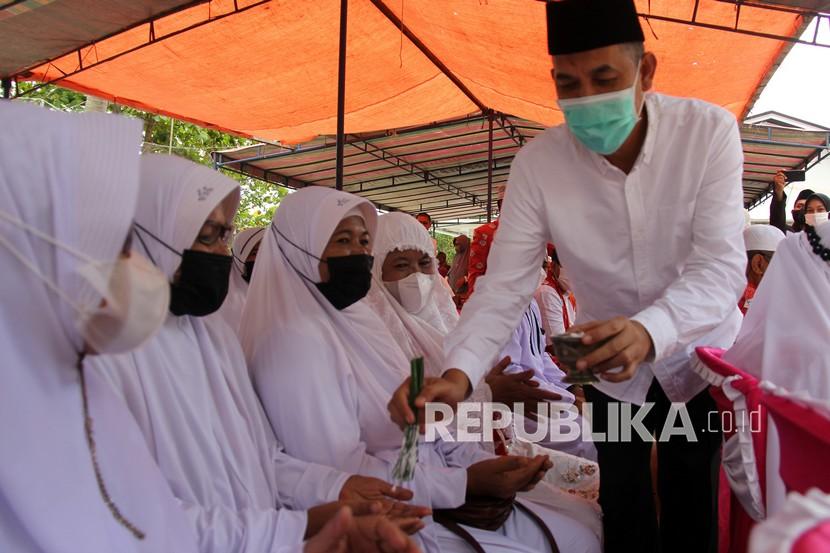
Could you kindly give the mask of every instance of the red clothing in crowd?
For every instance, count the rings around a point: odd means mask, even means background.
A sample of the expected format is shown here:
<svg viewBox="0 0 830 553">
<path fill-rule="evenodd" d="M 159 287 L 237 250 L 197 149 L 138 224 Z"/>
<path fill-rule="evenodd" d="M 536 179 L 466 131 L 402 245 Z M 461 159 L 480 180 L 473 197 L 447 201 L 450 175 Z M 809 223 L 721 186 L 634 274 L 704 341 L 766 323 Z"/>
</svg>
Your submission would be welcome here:
<svg viewBox="0 0 830 553">
<path fill-rule="evenodd" d="M 476 279 L 486 272 L 487 264 L 487 259 L 494 236 L 498 228 L 499 220 L 494 221 L 477 227 L 474 231 L 472 240 L 470 246 L 470 256 L 467 277 L 467 288 L 466 292 L 463 296 L 463 300 L 468 299 L 473 292 Z"/>
<path fill-rule="evenodd" d="M 748 283 L 743 294 L 738 303 L 738 306 L 743 315 L 746 315 L 747 310 L 756 291 L 756 287 L 750 283 Z"/>
</svg>

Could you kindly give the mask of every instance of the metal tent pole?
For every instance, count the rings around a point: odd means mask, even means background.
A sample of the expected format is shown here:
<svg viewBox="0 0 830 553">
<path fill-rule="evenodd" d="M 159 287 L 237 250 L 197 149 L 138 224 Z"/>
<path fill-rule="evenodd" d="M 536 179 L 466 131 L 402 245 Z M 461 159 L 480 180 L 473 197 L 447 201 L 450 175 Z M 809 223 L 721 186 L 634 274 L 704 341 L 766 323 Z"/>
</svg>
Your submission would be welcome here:
<svg viewBox="0 0 830 553">
<path fill-rule="evenodd" d="M 487 222 L 492 222 L 493 188 L 493 133 L 494 115 L 492 110 L 488 110 L 487 114 L 489 127 L 488 130 L 488 155 L 487 178 Z"/>
<path fill-rule="evenodd" d="M 345 141 L 344 123 L 345 111 L 345 89 L 346 55 L 347 29 L 347 16 L 348 0 L 341 0 L 340 20 L 339 56 L 338 79 L 337 120 L 336 155 L 336 178 L 335 185 L 337 190 L 343 190 L 344 149 Z"/>
</svg>

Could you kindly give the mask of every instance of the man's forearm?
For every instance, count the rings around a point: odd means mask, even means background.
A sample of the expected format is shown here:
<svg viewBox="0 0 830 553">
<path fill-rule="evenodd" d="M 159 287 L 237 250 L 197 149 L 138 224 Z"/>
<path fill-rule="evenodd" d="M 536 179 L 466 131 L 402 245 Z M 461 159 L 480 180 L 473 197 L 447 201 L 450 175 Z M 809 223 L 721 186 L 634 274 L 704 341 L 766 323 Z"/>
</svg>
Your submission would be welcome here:
<svg viewBox="0 0 830 553">
<path fill-rule="evenodd" d="M 782 198 L 780 199 L 773 193 L 770 204 L 770 225 L 774 226 L 780 229 L 781 231 L 786 233 L 787 229 L 786 220 L 786 202 L 787 198 L 785 193 L 782 192 Z"/>
</svg>

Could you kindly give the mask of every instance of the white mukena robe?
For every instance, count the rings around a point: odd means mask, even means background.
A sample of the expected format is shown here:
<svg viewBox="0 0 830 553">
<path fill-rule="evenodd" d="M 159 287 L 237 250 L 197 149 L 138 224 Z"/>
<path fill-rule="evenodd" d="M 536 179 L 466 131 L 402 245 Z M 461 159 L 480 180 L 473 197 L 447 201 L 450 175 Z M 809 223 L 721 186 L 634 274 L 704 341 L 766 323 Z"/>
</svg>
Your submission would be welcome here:
<svg viewBox="0 0 830 553">
<path fill-rule="evenodd" d="M 371 234 L 375 229 L 376 213 L 370 203 L 356 196 L 326 188 L 311 187 L 297 191 L 283 200 L 261 245 L 241 327 L 242 342 L 258 392 L 272 424 L 290 454 L 306 460 L 389 481 L 402 441 L 402 433 L 389 419 L 386 404 L 392 393 L 409 372 L 409 361 L 373 310 L 362 300 L 338 312 L 312 283 L 319 282 L 318 260 L 339 221 L 358 208 Z M 467 466 L 492 456 L 473 444 L 421 443 L 414 480 L 405 484 L 414 492 L 413 502 L 435 508 L 453 508 L 465 502 Z M 488 551 L 544 551 L 546 547 L 540 530 L 525 516 L 514 512 L 499 532 L 468 529 Z M 596 538 L 572 520 L 539 507 L 539 515 L 550 525 L 563 551 L 600 551 Z M 417 535 L 425 551 L 468 551 L 468 545 L 436 524 L 429 524 Z"/>
<path fill-rule="evenodd" d="M 75 311 L 11 253 L 10 246 L 78 305 L 96 307 L 102 297 L 76 275 L 83 261 L 23 229 L 0 218 L 0 307 L 0 350 L 2 354 L 0 400 L 0 551 L 19 553 L 121 553 L 196 552 L 196 537 L 122 401 L 89 370 L 89 355 L 84 370 L 97 460 L 104 485 L 121 514 L 145 535 L 140 541 L 114 518 L 100 492 L 85 436 L 80 375 L 75 363 L 84 346 Z M 129 233 L 136 203 L 141 127 L 135 120 L 99 113 L 71 114 L 50 111 L 20 102 L 0 101 L 0 211 L 103 263 L 115 262 Z"/>
<path fill-rule="evenodd" d="M 290 458 L 281 450 L 253 389 L 238 340 L 222 318 L 170 315 L 158 335 L 142 348 L 128 354 L 102 357 L 95 362 L 96 371 L 125 399 L 161 469 L 197 531 L 201 551 L 213 553 L 280 551 L 301 551 L 308 517 L 303 509 L 335 499 L 348 475 L 327 467 L 317 466 Z M 190 247 L 207 215 L 229 194 L 238 194 L 238 184 L 214 171 L 180 159 L 146 155 L 143 160 L 142 185 L 136 221 L 179 252 Z M 173 278 L 179 259 L 158 243 L 145 237 L 142 242 L 168 278 Z M 206 189 L 210 189 L 208 201 L 204 200 Z"/>
</svg>

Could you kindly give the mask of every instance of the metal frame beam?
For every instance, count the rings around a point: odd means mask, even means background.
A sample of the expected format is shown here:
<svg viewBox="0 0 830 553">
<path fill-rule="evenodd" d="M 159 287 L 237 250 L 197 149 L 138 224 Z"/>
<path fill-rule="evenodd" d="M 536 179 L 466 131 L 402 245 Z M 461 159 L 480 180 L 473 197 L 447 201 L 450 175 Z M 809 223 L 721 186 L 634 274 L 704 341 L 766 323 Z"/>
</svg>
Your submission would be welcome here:
<svg viewBox="0 0 830 553">
<path fill-rule="evenodd" d="M 371 190 L 362 192 L 356 191 L 352 192 L 368 199 L 380 199 L 390 194 L 397 194 L 393 197 L 381 201 L 393 201 L 396 203 L 407 203 L 424 197 L 423 189 L 432 188 L 433 185 L 424 185 L 410 188 L 402 191 L 405 194 L 399 194 L 394 190 L 389 190 L 383 191 L 378 194 L 372 194 Z M 475 193 L 482 193 L 486 192 L 486 182 L 463 187 L 469 192 Z M 433 198 L 446 199 L 448 194 L 452 197 L 456 197 L 453 193 L 446 192 L 429 196 Z M 500 184 L 507 181 L 506 174 L 498 175 L 498 180 L 494 180 L 494 184 Z"/>
<path fill-rule="evenodd" d="M 499 112 L 497 115 L 497 121 L 502 130 L 512 139 L 513 139 L 520 148 L 525 144 L 525 138 L 521 133 L 519 129 L 515 127 L 513 123 L 509 120 L 505 114 Z"/>
<path fill-rule="evenodd" d="M 19 70 L 15 73 L 6 77 L 16 79 L 21 76 L 25 76 L 30 71 L 34 68 L 45 64 L 73 53 L 90 47 L 100 42 L 132 29 L 158 20 L 171 15 L 210 1 L 211 0 L 195 0 L 159 13 L 153 16 L 127 26 L 119 30 L 97 38 L 93 41 L 64 52 L 57 56 L 50 59 L 36 62 Z M 0 6 L 0 11 L 8 9 L 12 7 L 16 4 L 24 2 L 26 0 L 16 0 Z"/>
<path fill-rule="evenodd" d="M 348 174 L 344 174 L 344 179 L 360 176 L 387 170 L 384 166 Z M 445 156 L 436 158 L 432 158 L 425 160 L 420 160 L 418 164 L 434 163 L 460 157 L 457 155 Z M 373 182 L 379 180 L 390 179 L 394 177 L 399 177 L 405 175 L 387 175 L 373 179 L 361 180 L 361 182 Z M 309 179 L 310 184 L 324 185 L 324 181 L 331 180 L 332 177 L 325 177 L 327 178 Z M 494 151 L 500 152 L 506 150 L 511 150 L 517 148 L 513 145 L 508 147 L 494 148 Z M 448 167 L 440 167 L 432 170 L 426 169 L 428 171 L 444 171 Z M 345 183 L 346 186 L 356 183 Z M 481 164 L 484 160 L 475 162 Z M 306 172 L 304 175 L 310 174 Z"/>
<path fill-rule="evenodd" d="M 169 33 L 159 38 L 155 34 L 154 22 L 175 12 L 166 13 L 146 20 L 135 26 L 149 24 L 149 33 L 146 41 L 136 46 L 102 59 L 98 59 L 89 65 L 84 66 L 85 56 L 94 50 L 97 43 L 109 37 L 101 39 L 84 46 L 72 50 L 63 56 L 69 55 L 73 52 L 77 52 L 78 68 L 67 73 L 56 67 L 52 63 L 57 57 L 47 63 L 62 73 L 59 77 L 44 82 L 21 93 L 15 97 L 24 96 L 51 84 L 56 83 L 84 71 L 114 60 L 151 45 L 157 44 L 173 37 L 216 21 L 241 13 L 269 2 L 271 0 L 261 0 L 241 8 L 235 3 L 232 11 L 212 17 L 209 13 L 206 19 Z M 85 49 L 86 54 L 82 54 Z M 23 74 L 18 72 L 18 76 Z M 194 2 L 198 4 L 203 2 Z"/>
<path fill-rule="evenodd" d="M 348 4 L 348 0 L 341 0 L 340 13 L 339 38 L 338 71 L 337 104 L 337 119 L 336 152 L 335 163 L 336 161 L 335 188 L 342 191 L 343 185 L 345 133 L 344 129 L 345 109 L 345 99 L 346 89 L 345 85 L 346 73 L 347 16 Z"/>
<path fill-rule="evenodd" d="M 803 167 L 803 170 L 807 171 L 820 163 L 830 157 L 830 149 L 817 149 L 811 156 L 795 167 Z M 762 194 L 748 205 L 746 208 L 750 210 L 763 203 L 773 192 L 771 183 L 758 183 L 761 184 L 766 184 L 766 192 Z"/>
<path fill-rule="evenodd" d="M 433 174 L 427 169 L 389 152 L 382 148 L 373 144 L 364 142 L 357 142 L 350 144 L 353 148 L 358 148 L 391 165 L 407 173 L 414 175 L 421 174 L 425 182 L 430 182 L 437 187 L 452 193 L 470 202 L 475 206 L 482 206 L 482 202 L 478 199 L 476 195 L 470 193 L 447 182 L 443 179 Z"/>
<path fill-rule="evenodd" d="M 483 113 L 489 112 L 489 108 L 482 103 L 456 75 L 424 44 L 382 0 L 370 0 L 375 7 L 392 23 L 400 30 L 402 34 L 420 50 L 422 54 L 426 57 Z"/>
<path fill-rule="evenodd" d="M 818 33 L 815 34 L 812 40 L 803 40 L 798 36 L 792 36 L 769 33 L 740 28 L 741 6 L 777 11 L 786 11 L 806 18 L 813 17 L 817 19 L 817 26 L 821 24 L 822 19 L 830 22 L 830 15 L 806 10 L 789 10 L 784 8 L 740 0 L 718 0 L 727 3 L 736 5 L 736 16 L 734 26 L 723 25 L 703 22 L 696 19 L 700 0 L 695 0 L 694 8 L 690 18 L 684 18 L 672 17 L 650 13 L 639 13 L 638 15 L 647 21 L 656 20 L 716 30 L 781 41 L 796 44 L 802 44 L 830 48 L 830 43 L 818 42 Z"/>
<path fill-rule="evenodd" d="M 432 163 L 449 160 L 454 158 L 483 156 L 487 153 L 487 149 L 482 149 L 463 152 L 458 152 L 451 155 L 431 158 L 420 160 L 416 163 Z M 458 145 L 450 145 L 411 152 L 411 154 L 421 155 L 434 152 L 448 152 L 457 147 L 466 147 L 484 145 L 490 142 L 485 140 Z M 331 160 L 324 159 L 294 165 L 282 166 L 280 170 L 293 169 L 300 167 L 322 165 Z M 300 177 L 331 171 L 331 166 L 318 168 L 295 174 Z M 375 172 L 381 169 L 375 168 L 349 173 L 346 177 L 353 177 Z M 346 155 L 345 158 L 353 158 L 369 153 L 354 145 L 362 142 L 352 142 L 348 145 L 357 149 L 361 153 Z M 345 167 L 358 167 L 367 163 L 364 161 L 357 161 L 345 164 Z M 518 147 L 512 144 L 496 148 L 497 151 L 511 150 Z M 381 147 L 390 155 L 401 157 L 408 154 L 393 154 L 390 147 Z M 485 159 L 468 162 L 463 165 L 484 163 Z M 510 141 L 508 137 L 501 137 L 496 142 Z M 325 177 L 319 180 L 325 180 L 331 177 Z"/>
<path fill-rule="evenodd" d="M 432 130 L 438 130 L 486 120 L 479 114 L 472 116 L 467 116 L 439 123 L 435 123 L 401 130 L 395 133 L 394 136 L 399 137 L 403 137 L 413 134 L 423 133 Z M 255 156 L 226 162 L 230 164 L 240 161 L 250 162 L 257 161 L 262 161 L 279 158 L 295 154 L 322 151 L 334 148 L 336 144 L 323 144 L 297 150 L 293 150 Z M 394 135 L 388 133 L 370 137 L 361 137 L 353 135 L 353 141 L 372 142 Z M 417 145 L 435 140 L 434 138 L 424 142 L 420 142 L 406 143 L 407 146 Z M 475 133 L 487 132 L 486 130 L 475 131 Z M 346 140 L 345 144 L 349 145 L 352 141 Z M 466 134 L 456 135 L 459 136 L 466 136 Z M 395 145 L 396 148 L 404 145 Z M 348 154 L 343 157 L 350 157 Z"/>
<path fill-rule="evenodd" d="M 415 179 L 397 183 L 369 188 L 363 188 L 364 182 L 346 184 L 346 186 L 356 186 L 360 188 L 348 191 L 357 194 L 364 195 L 377 193 L 384 194 L 394 193 L 407 186 L 403 192 L 407 192 L 413 190 L 420 190 L 434 186 L 431 184 L 425 184 L 422 178 Z M 486 185 L 486 181 L 480 177 L 458 180 L 458 177 L 453 177 L 451 184 L 467 189 L 471 187 L 478 187 Z M 508 173 L 503 170 L 510 168 L 502 168 L 495 174 L 500 177 Z M 465 174 L 464 176 L 486 172 L 486 170 L 479 170 Z M 464 186 L 460 185 L 471 182 L 477 183 Z M 376 179 L 380 181 L 386 179 Z"/>
</svg>

